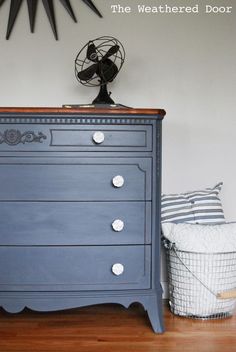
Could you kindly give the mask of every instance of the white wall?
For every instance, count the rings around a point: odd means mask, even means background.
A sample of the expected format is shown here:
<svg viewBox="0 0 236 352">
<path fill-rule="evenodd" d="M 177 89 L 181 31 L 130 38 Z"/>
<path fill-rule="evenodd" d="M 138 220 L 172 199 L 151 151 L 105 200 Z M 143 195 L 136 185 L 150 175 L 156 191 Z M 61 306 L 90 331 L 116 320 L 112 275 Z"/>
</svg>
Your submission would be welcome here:
<svg viewBox="0 0 236 352">
<path fill-rule="evenodd" d="M 81 1 L 71 0 L 79 22 L 74 24 L 59 2 L 55 0 L 58 29 L 60 40 L 55 42 L 41 2 L 39 4 L 35 34 L 30 34 L 29 29 L 26 4 L 22 7 L 9 41 L 4 40 L 10 1 L 6 2 L 0 9 L 0 106 L 60 106 L 65 103 L 89 103 L 97 94 L 96 88 L 87 88 L 78 84 L 74 76 L 74 60 L 77 53 L 86 42 L 101 35 L 112 35 L 120 39 L 126 49 L 127 58 L 124 67 L 111 87 L 115 101 L 134 107 L 154 107 L 165 108 L 167 112 L 163 125 L 163 189 L 164 193 L 185 191 L 214 185 L 219 181 L 224 180 L 222 199 L 227 220 L 236 220 L 236 187 L 235 183 L 236 169 L 235 157 L 236 147 L 236 106 L 235 102 L 236 82 L 236 4 L 234 0 L 205 1 L 199 0 L 200 14 L 180 14 L 139 15 L 134 11 L 128 15 L 111 14 L 110 4 L 117 3 L 134 6 L 142 1 L 132 0 L 94 0 L 103 14 L 103 20 L 96 17 Z M 206 3 L 233 6 L 233 14 L 205 14 L 202 9 Z M 163 3 L 152 0 L 146 0 L 142 3 L 153 5 L 195 5 L 197 1 L 167 0 Z"/>
</svg>

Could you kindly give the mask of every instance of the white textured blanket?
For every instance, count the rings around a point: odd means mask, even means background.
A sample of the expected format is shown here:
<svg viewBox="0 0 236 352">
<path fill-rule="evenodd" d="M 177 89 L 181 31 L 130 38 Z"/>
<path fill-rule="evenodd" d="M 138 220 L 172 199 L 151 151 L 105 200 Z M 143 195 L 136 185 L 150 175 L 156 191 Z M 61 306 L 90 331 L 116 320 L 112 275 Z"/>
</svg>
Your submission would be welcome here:
<svg viewBox="0 0 236 352">
<path fill-rule="evenodd" d="M 162 230 L 164 237 L 168 239 L 170 242 L 175 243 L 177 249 L 180 250 L 194 252 L 201 252 L 216 253 L 231 252 L 236 251 L 236 223 L 231 223 L 216 225 L 204 225 L 181 223 L 177 224 L 171 223 L 162 223 Z"/>
</svg>

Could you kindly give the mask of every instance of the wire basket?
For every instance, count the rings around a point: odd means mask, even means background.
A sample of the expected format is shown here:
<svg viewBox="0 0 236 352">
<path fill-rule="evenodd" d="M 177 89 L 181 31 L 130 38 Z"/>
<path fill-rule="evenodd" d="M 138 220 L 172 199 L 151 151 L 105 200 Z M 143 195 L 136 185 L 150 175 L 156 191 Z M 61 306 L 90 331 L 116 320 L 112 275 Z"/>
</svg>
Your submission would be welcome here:
<svg viewBox="0 0 236 352">
<path fill-rule="evenodd" d="M 218 253 L 202 253 L 182 251 L 177 249 L 174 244 L 164 241 L 164 245 L 167 251 L 167 258 L 169 289 L 169 301 L 171 312 L 177 315 L 198 319 L 218 319 L 232 316 L 236 307 L 236 295 L 227 299 L 227 294 L 231 289 L 235 293 L 236 283 L 236 252 Z M 219 298 L 226 291 L 226 299 Z"/>
</svg>

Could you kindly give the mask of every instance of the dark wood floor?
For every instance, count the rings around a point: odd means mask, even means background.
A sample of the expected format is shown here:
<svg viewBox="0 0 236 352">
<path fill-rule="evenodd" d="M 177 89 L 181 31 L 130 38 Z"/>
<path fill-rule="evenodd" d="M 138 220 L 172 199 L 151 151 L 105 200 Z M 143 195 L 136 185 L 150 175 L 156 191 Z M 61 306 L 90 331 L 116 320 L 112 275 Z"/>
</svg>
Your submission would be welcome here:
<svg viewBox="0 0 236 352">
<path fill-rule="evenodd" d="M 0 315 L 0 352 L 14 351 L 15 352 L 52 351 L 75 352 L 73 351 L 88 352 L 92 351 L 101 352 L 124 352 L 128 351 L 141 352 L 168 351 L 221 352 L 236 352 L 236 316 L 224 320 L 206 321 L 191 320 L 186 318 L 180 318 L 172 315 L 166 307 L 164 308 L 166 332 L 161 335 L 152 333 L 147 316 L 142 307 L 136 304 L 127 309 L 117 305 L 103 305 L 83 308 L 60 312 L 44 313 L 33 312 L 28 310 L 16 315 L 11 315 L 1 310 Z"/>
</svg>

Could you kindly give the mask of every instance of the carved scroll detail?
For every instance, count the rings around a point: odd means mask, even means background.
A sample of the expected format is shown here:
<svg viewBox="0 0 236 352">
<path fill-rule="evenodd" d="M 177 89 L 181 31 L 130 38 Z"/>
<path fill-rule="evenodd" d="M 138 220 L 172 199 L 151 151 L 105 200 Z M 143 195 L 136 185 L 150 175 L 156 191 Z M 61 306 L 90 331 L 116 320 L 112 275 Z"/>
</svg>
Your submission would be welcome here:
<svg viewBox="0 0 236 352">
<path fill-rule="evenodd" d="M 38 142 L 42 143 L 42 140 L 47 138 L 42 132 L 38 132 L 38 134 L 34 134 L 36 133 L 32 131 L 20 132 L 19 130 L 13 129 L 9 129 L 2 132 L 4 133 L 0 132 L 0 144 L 6 143 L 7 144 L 11 146 L 14 146 L 21 143 L 23 144 L 28 143 L 34 142 Z"/>
</svg>

